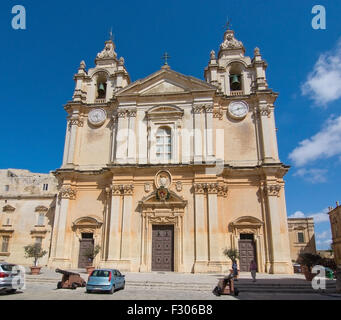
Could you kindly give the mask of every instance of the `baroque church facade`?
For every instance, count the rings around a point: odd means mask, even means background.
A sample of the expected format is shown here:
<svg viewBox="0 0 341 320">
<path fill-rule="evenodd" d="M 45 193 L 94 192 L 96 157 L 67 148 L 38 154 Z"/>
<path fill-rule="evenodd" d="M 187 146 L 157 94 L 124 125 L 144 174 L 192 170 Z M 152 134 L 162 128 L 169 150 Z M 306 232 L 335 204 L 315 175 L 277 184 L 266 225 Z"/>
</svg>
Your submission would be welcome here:
<svg viewBox="0 0 341 320">
<path fill-rule="evenodd" d="M 167 63 L 158 71 L 143 79 L 131 82 L 122 57 L 118 59 L 113 40 L 106 41 L 104 50 L 97 54 L 94 67 L 87 70 L 83 60 L 74 78 L 76 83 L 73 99 L 65 105 L 67 123 L 63 165 L 53 173 L 59 180 L 48 265 L 52 267 L 82 268 L 88 264 L 85 252 L 98 244 L 101 249 L 94 262 L 96 266 L 117 268 L 121 270 L 136 272 L 163 271 L 188 272 L 225 272 L 232 264 L 224 254 L 225 249 L 238 249 L 241 271 L 247 271 L 251 260 L 256 260 L 259 272 L 278 273 L 292 273 L 285 199 L 284 176 L 290 168 L 279 161 L 274 113 L 277 94 L 268 87 L 265 73 L 267 66 L 257 47 L 252 58 L 246 56 L 243 44 L 235 38 L 234 31 L 227 29 L 217 55 L 213 50 L 204 73 L 205 81 L 173 71 Z"/>
</svg>

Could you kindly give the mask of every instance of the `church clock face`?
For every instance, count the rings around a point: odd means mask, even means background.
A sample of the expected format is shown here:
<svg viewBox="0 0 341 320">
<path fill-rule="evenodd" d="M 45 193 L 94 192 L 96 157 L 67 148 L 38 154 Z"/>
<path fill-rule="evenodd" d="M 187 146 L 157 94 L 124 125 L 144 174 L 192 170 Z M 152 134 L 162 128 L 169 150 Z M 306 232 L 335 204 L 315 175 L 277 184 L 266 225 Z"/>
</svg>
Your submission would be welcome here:
<svg viewBox="0 0 341 320">
<path fill-rule="evenodd" d="M 89 112 L 88 119 L 91 124 L 97 126 L 102 125 L 105 121 L 107 117 L 105 110 L 101 109 L 94 109 Z"/>
<path fill-rule="evenodd" d="M 249 110 L 247 103 L 246 103 L 243 101 L 234 101 L 230 103 L 228 107 L 228 113 L 232 118 L 240 120 L 244 118 L 247 114 Z"/>
</svg>

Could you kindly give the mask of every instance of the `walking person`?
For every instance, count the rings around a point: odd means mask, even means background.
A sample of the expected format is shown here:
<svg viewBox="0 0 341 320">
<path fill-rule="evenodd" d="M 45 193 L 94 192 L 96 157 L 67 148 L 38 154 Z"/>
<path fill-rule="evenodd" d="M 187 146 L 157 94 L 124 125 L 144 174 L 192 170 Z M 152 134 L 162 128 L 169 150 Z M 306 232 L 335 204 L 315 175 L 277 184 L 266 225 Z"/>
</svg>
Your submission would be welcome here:
<svg viewBox="0 0 341 320">
<path fill-rule="evenodd" d="M 257 269 L 257 265 L 253 259 L 250 264 L 250 269 L 251 275 L 253 279 L 253 282 L 256 282 L 256 275 Z"/>
<path fill-rule="evenodd" d="M 232 267 L 234 279 L 234 281 L 239 281 L 237 280 L 238 274 L 238 268 L 236 260 L 233 260 Z"/>
</svg>

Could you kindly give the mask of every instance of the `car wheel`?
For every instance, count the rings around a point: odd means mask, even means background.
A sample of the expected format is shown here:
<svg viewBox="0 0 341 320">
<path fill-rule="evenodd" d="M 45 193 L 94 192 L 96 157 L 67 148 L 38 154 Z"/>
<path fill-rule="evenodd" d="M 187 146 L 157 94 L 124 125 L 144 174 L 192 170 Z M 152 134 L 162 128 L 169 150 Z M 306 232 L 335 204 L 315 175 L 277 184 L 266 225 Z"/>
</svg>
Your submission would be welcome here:
<svg viewBox="0 0 341 320">
<path fill-rule="evenodd" d="M 125 289 L 125 280 L 123 283 L 122 290 Z"/>
<path fill-rule="evenodd" d="M 77 289 L 78 285 L 76 283 L 72 283 L 71 285 L 71 289 L 74 289 L 72 290 Z"/>
<path fill-rule="evenodd" d="M 62 283 L 60 280 L 57 284 L 57 289 L 61 289 L 62 287 Z"/>
<path fill-rule="evenodd" d="M 115 292 L 115 286 L 113 285 L 111 289 L 110 291 L 109 289 L 109 293 L 112 294 Z"/>
<path fill-rule="evenodd" d="M 12 294 L 16 293 L 17 289 L 12 289 L 8 290 L 8 293 Z"/>
<path fill-rule="evenodd" d="M 86 293 L 92 293 L 92 291 L 87 289 L 86 288 Z"/>
</svg>

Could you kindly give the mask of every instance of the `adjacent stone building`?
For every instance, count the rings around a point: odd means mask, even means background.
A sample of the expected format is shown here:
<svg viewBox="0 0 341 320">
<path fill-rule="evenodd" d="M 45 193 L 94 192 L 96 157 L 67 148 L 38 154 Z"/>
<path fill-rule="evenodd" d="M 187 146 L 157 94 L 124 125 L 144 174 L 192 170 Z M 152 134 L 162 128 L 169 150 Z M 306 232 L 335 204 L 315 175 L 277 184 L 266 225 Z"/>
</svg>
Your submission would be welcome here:
<svg viewBox="0 0 341 320">
<path fill-rule="evenodd" d="M 9 169 L 0 169 L 0 261 L 4 261 L 22 264 L 32 264 L 32 262 L 24 258 L 24 246 L 35 243 L 40 243 L 43 249 L 49 251 L 51 242 L 51 233 L 53 224 L 54 214 L 55 200 L 57 192 L 57 179 L 51 174 L 33 173 L 27 170 Z M 48 254 L 39 261 L 43 265 L 47 265 L 48 259 Z"/>
<path fill-rule="evenodd" d="M 337 204 L 335 208 L 330 207 L 329 210 L 329 215 L 331 227 L 332 237 L 332 247 L 334 254 L 334 259 L 337 265 L 341 268 L 341 206 L 337 201 Z"/>
<path fill-rule="evenodd" d="M 316 254 L 316 247 L 314 225 L 314 218 L 288 218 L 288 224 L 290 244 L 291 258 L 293 262 L 296 262 L 298 257 L 300 253 L 311 253 Z"/>
</svg>

